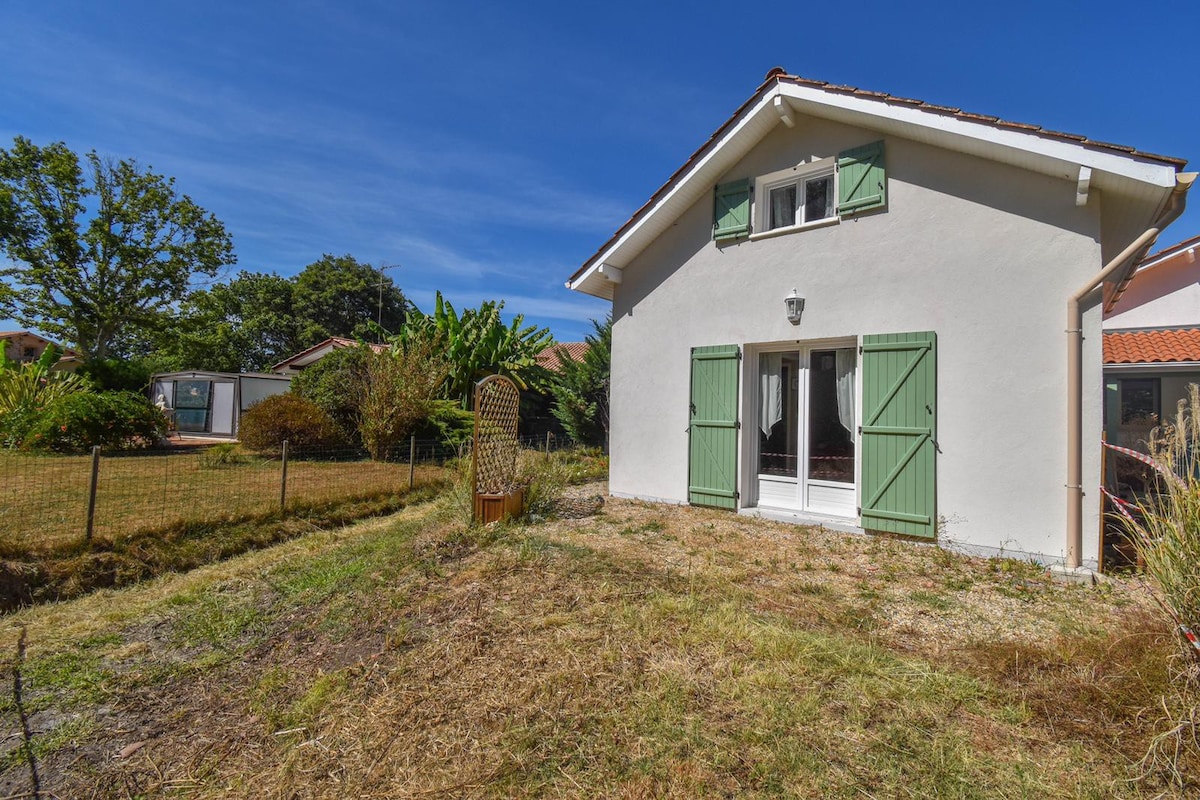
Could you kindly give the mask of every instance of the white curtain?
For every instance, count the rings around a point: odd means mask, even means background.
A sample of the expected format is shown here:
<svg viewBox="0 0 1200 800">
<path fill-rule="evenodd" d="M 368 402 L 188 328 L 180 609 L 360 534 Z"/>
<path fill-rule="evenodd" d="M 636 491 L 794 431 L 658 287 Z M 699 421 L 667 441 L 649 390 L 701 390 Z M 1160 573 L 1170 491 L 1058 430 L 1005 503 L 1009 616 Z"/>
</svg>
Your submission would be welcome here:
<svg viewBox="0 0 1200 800">
<path fill-rule="evenodd" d="M 760 428 L 764 436 L 770 436 L 771 428 L 783 417 L 782 353 L 765 353 L 760 358 Z"/>
<path fill-rule="evenodd" d="M 855 385 L 854 381 L 856 354 L 853 348 L 836 350 L 836 387 L 838 415 L 840 424 L 854 437 L 855 432 Z"/>
</svg>

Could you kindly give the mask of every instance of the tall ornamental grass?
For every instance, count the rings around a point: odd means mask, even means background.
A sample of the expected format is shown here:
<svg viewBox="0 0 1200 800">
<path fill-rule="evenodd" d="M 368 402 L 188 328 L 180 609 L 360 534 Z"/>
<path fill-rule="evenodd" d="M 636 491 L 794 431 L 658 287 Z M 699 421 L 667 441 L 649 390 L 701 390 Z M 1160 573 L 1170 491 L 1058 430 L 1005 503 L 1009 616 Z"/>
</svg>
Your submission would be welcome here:
<svg viewBox="0 0 1200 800">
<path fill-rule="evenodd" d="M 1146 575 L 1156 584 L 1161 604 L 1180 634 L 1173 660 L 1171 693 L 1160 700 L 1161 731 L 1153 740 L 1141 764 L 1142 776 L 1164 779 L 1181 789 L 1197 790 L 1200 765 L 1200 655 L 1190 641 L 1192 635 L 1200 636 L 1200 386 L 1191 384 L 1187 398 L 1180 401 L 1174 421 L 1152 431 L 1149 452 L 1158 464 L 1159 475 L 1153 489 L 1138 504 L 1136 519 L 1126 521 Z"/>
</svg>

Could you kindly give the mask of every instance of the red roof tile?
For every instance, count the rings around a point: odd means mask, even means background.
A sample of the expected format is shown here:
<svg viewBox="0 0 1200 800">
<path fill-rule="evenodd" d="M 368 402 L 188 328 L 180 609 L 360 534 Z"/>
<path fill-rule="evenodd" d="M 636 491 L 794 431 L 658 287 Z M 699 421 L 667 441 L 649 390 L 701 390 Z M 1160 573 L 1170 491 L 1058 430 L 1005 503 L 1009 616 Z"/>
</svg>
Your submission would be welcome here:
<svg viewBox="0 0 1200 800">
<path fill-rule="evenodd" d="M 536 356 L 537 364 L 545 369 L 552 371 L 558 371 L 560 364 L 558 354 L 562 353 L 567 360 L 581 362 L 589 347 L 588 342 L 570 342 L 568 343 L 558 343 L 547 348 Z"/>
<path fill-rule="evenodd" d="M 1200 328 L 1184 329 L 1105 332 L 1103 336 L 1103 360 L 1105 365 L 1148 363 L 1200 362 Z"/>
</svg>

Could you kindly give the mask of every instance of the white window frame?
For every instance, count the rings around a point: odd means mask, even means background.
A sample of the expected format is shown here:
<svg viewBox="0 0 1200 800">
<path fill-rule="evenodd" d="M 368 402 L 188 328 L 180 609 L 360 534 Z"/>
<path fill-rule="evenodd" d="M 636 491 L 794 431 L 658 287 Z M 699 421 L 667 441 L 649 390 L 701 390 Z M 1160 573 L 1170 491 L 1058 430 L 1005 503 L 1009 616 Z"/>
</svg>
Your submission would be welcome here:
<svg viewBox="0 0 1200 800">
<path fill-rule="evenodd" d="M 836 210 L 838 195 L 836 157 L 828 157 L 758 177 L 754 182 L 753 207 L 754 232 L 749 238 L 754 239 L 837 224 L 840 220 Z M 804 186 L 807 181 L 825 177 L 832 178 L 831 192 L 834 206 L 834 213 L 828 217 L 804 223 Z M 771 208 L 770 197 L 772 191 L 790 185 L 796 185 L 796 224 L 769 229 Z"/>
</svg>

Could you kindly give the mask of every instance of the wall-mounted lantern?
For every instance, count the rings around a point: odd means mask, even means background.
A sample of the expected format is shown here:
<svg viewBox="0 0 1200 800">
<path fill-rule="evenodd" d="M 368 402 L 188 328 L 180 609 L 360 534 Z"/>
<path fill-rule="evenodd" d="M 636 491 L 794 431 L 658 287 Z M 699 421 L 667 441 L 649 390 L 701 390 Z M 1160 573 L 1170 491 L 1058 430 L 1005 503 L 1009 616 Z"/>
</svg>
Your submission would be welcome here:
<svg viewBox="0 0 1200 800">
<path fill-rule="evenodd" d="M 805 299 L 799 295 L 794 287 L 791 294 L 785 298 L 785 304 L 788 321 L 793 325 L 799 325 L 801 321 L 801 317 L 804 307 Z"/>
</svg>

